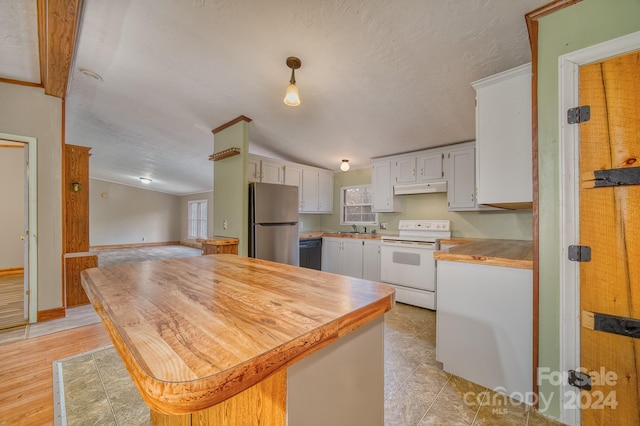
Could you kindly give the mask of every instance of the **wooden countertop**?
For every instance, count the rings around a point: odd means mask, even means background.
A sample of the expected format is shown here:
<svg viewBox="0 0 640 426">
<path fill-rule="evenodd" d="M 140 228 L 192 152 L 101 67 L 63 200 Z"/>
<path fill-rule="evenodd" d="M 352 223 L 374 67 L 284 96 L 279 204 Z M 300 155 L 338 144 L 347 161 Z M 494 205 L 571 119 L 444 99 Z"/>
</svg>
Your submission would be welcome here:
<svg viewBox="0 0 640 426">
<path fill-rule="evenodd" d="M 83 286 L 109 333 L 119 353 L 145 401 L 153 410 L 169 414 L 184 414 L 204 409 L 227 399 L 314 352 L 392 309 L 395 302 L 394 288 L 380 283 L 234 255 L 218 255 L 124 264 L 86 270 L 81 273 Z"/>
<path fill-rule="evenodd" d="M 517 240 L 483 239 L 478 239 L 447 249 L 435 252 L 434 257 L 436 260 L 461 262 L 527 269 L 533 269 L 533 241 Z"/>
<path fill-rule="evenodd" d="M 234 237 L 215 236 L 211 239 L 195 239 L 199 243 L 210 245 L 228 245 L 239 244 L 239 239 Z"/>
</svg>

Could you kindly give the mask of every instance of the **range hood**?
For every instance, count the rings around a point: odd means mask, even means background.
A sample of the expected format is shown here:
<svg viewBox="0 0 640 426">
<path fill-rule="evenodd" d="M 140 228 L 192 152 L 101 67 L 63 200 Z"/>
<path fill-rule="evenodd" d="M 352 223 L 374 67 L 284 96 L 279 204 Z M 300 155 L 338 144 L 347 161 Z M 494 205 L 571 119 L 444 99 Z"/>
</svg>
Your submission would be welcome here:
<svg viewBox="0 0 640 426">
<path fill-rule="evenodd" d="M 420 194 L 426 193 L 447 192 L 447 184 L 446 180 L 441 182 L 437 182 L 421 183 L 412 184 L 394 185 L 394 195 Z"/>
</svg>

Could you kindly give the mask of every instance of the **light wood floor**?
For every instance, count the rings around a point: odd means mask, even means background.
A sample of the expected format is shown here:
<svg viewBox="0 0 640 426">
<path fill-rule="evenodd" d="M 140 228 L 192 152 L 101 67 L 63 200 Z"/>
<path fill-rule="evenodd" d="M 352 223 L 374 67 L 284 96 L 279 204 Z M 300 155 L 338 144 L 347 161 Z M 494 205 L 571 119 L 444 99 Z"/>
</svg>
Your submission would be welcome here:
<svg viewBox="0 0 640 426">
<path fill-rule="evenodd" d="M 0 346 L 0 425 L 24 426 L 53 425 L 54 421 L 52 361 L 64 358 L 109 345 L 111 341 L 102 324 L 97 324 L 76 328 Z"/>
<path fill-rule="evenodd" d="M 24 317 L 24 276 L 21 272 L 20 274 L 4 275 L 0 275 L 0 330 L 26 324 L 26 320 Z"/>
</svg>

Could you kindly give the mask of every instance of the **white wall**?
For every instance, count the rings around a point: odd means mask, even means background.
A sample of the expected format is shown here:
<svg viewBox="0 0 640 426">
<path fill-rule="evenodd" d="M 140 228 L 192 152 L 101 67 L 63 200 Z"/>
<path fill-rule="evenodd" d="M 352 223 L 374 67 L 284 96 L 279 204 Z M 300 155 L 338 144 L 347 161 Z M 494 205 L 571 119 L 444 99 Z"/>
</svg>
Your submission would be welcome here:
<svg viewBox="0 0 640 426">
<path fill-rule="evenodd" d="M 180 241 L 181 218 L 180 209 L 180 197 L 173 195 L 123 185 L 95 179 L 90 179 L 90 246 L 135 244 Z"/>
<path fill-rule="evenodd" d="M 0 209 L 0 269 L 15 268 L 20 268 L 24 266 L 24 243 L 20 238 L 24 231 L 24 200 L 25 196 L 24 177 L 24 147 L 16 145 L 16 148 L 10 147 L 0 147 L 0 196 L 3 205 Z"/>
<path fill-rule="evenodd" d="M 214 232 L 213 231 L 213 191 L 186 195 L 180 197 L 180 212 L 181 216 L 180 223 L 180 241 L 183 242 L 197 244 L 196 240 L 188 238 L 188 202 L 198 200 L 207 200 L 207 237 L 209 238 L 213 237 Z"/>
<path fill-rule="evenodd" d="M 0 132 L 10 134 L 37 138 L 38 149 L 38 257 L 38 311 L 63 307 L 62 288 L 62 177 L 62 103 L 61 99 L 45 95 L 43 89 L 0 82 Z"/>
</svg>

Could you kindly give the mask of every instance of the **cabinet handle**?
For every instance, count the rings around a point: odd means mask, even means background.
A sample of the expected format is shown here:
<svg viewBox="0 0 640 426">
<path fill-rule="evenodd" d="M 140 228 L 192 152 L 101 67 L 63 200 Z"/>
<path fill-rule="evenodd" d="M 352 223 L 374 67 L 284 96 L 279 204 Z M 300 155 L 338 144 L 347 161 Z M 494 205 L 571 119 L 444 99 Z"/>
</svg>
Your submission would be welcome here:
<svg viewBox="0 0 640 426">
<path fill-rule="evenodd" d="M 472 193 L 470 197 L 470 198 L 473 203 L 474 199 L 474 194 Z"/>
<path fill-rule="evenodd" d="M 412 169 L 412 176 L 415 176 L 416 174 L 416 170 L 414 169 Z"/>
<path fill-rule="evenodd" d="M 422 167 L 420 170 L 420 175 L 423 176 L 424 176 L 424 170 Z"/>
</svg>

